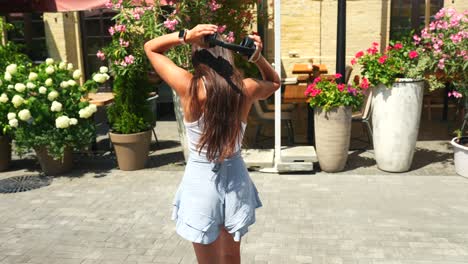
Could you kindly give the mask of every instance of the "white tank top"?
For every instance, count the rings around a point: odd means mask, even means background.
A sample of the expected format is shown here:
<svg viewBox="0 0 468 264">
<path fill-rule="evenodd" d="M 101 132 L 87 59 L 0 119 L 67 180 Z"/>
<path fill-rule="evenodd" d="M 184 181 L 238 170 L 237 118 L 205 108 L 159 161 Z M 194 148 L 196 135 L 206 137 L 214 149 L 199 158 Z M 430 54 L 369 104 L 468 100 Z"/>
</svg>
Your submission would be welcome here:
<svg viewBox="0 0 468 264">
<path fill-rule="evenodd" d="M 199 155 L 206 157 L 207 152 L 206 150 L 206 146 L 199 152 L 198 146 L 200 141 L 200 139 L 203 133 L 203 115 L 199 120 L 192 122 L 187 122 L 184 118 L 184 124 L 186 128 L 186 132 L 187 136 L 189 152 L 192 154 Z M 241 129 L 240 138 L 233 153 L 239 152 L 241 148 L 241 144 L 245 130 L 247 125 L 245 122 L 241 122 Z M 206 94 L 206 90 L 204 81 L 204 77 L 202 77 L 202 83 Z"/>
<path fill-rule="evenodd" d="M 206 146 L 199 152 L 198 146 L 200 141 L 200 139 L 203 133 L 203 116 L 199 120 L 192 122 L 186 122 L 184 119 L 184 124 L 186 128 L 186 131 L 188 143 L 188 147 L 191 154 L 199 155 L 205 157 L 207 153 Z M 240 138 L 233 153 L 239 152 L 241 148 L 241 144 L 243 137 L 247 124 L 242 121 Z"/>
</svg>

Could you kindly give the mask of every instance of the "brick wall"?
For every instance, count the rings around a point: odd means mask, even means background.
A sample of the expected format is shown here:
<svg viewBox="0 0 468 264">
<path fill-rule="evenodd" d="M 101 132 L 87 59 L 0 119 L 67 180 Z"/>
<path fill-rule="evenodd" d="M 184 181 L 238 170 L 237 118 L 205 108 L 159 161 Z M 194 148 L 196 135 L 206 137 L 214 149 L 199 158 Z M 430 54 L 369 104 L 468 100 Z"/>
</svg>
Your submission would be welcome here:
<svg viewBox="0 0 468 264">
<path fill-rule="evenodd" d="M 335 73 L 336 57 L 337 4 L 337 0 L 284 0 L 281 4 L 281 55 L 283 67 L 283 76 L 293 76 L 291 72 L 293 64 L 307 62 L 311 59 L 316 63 L 326 64 L 330 73 Z M 390 24 L 390 8 L 391 0 L 347 0 L 346 60 L 347 64 L 357 51 L 367 49 L 375 40 L 384 48 L 388 43 Z M 268 29 L 266 55 L 273 62 L 274 52 L 274 27 L 272 22 Z M 460 12 L 468 9 L 468 0 L 445 0 L 445 7 L 453 6 Z M 273 10 L 270 6 L 269 14 L 273 14 Z M 272 6 L 274 0 L 270 0 Z M 358 69 L 352 74 L 356 74 Z"/>
</svg>

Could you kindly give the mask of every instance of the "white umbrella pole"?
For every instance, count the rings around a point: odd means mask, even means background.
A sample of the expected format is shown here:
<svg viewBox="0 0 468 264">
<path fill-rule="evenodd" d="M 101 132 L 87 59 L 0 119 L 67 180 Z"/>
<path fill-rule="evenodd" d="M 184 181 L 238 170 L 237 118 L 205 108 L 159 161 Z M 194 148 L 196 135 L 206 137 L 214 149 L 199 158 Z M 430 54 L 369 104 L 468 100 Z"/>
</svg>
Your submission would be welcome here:
<svg viewBox="0 0 468 264">
<path fill-rule="evenodd" d="M 278 89 L 275 93 L 275 127 L 275 133 L 274 164 L 274 168 L 264 168 L 258 171 L 268 173 L 278 173 L 277 167 L 281 160 L 281 102 L 281 89 Z M 281 76 L 281 0 L 275 0 L 274 3 L 274 61 L 275 71 Z"/>
<path fill-rule="evenodd" d="M 275 47 L 274 45 L 275 53 L 274 51 L 275 56 L 274 60 L 275 64 L 275 70 L 281 78 L 281 0 L 275 0 L 274 9 L 274 35 Z M 281 160 L 281 112 L 281 88 L 275 92 L 275 144 L 274 163 L 275 169 Z"/>
</svg>

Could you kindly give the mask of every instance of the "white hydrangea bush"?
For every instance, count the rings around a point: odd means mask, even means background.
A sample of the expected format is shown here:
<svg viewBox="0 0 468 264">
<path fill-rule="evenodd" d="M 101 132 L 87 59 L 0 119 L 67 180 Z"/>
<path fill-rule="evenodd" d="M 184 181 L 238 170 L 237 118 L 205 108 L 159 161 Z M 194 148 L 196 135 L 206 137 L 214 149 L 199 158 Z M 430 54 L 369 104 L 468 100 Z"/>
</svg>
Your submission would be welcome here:
<svg viewBox="0 0 468 264">
<path fill-rule="evenodd" d="M 33 67 L 22 65 L 10 64 L 4 69 L 0 69 L 0 126 L 3 130 L 13 131 L 16 149 L 19 154 L 41 147 L 47 147 L 49 154 L 56 158 L 61 158 L 66 148 L 78 150 L 90 146 L 95 137 L 95 124 L 93 116 L 97 111 L 97 107 L 86 100 L 88 93 L 96 90 L 99 86 L 109 80 L 108 67 L 102 67 L 91 78 L 82 85 L 79 83 L 83 75 L 80 70 L 74 68 L 73 64 L 48 58 L 42 63 Z"/>
</svg>

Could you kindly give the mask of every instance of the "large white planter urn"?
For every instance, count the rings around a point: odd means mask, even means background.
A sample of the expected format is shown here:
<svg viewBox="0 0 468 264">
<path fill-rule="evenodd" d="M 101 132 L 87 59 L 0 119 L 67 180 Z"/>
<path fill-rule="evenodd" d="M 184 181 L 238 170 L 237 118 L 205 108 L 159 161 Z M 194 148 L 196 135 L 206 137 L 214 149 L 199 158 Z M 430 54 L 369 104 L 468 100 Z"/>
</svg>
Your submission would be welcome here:
<svg viewBox="0 0 468 264">
<path fill-rule="evenodd" d="M 419 128 L 423 98 L 424 84 L 423 80 L 404 79 L 400 79 L 390 87 L 380 84 L 374 88 L 372 110 L 373 137 L 373 141 L 377 165 L 380 170 L 391 172 L 404 172 L 409 170 L 411 166 L 414 154 Z"/>
<path fill-rule="evenodd" d="M 451 143 L 454 149 L 454 162 L 456 173 L 460 175 L 468 178 L 468 137 L 456 137 L 452 139 Z"/>
</svg>

